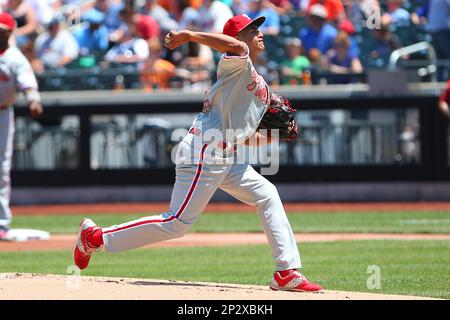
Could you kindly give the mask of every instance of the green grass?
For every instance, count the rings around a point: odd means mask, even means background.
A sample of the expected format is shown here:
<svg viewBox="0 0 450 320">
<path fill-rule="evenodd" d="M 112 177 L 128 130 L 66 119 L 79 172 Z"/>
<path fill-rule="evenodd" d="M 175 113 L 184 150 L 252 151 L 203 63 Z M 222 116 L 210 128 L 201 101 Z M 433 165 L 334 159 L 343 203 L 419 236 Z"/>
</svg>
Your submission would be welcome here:
<svg viewBox="0 0 450 320">
<path fill-rule="evenodd" d="M 450 241 L 394 241 L 361 241 L 300 244 L 304 268 L 303 272 L 311 279 L 321 283 L 329 290 L 338 290 L 398 294 L 450 298 Z M 273 262 L 268 245 L 255 245 L 251 246 L 176 248 L 139 249 L 116 254 L 99 253 L 94 256 L 90 266 L 82 275 L 127 277 L 233 283 L 266 285 L 270 280 L 273 269 Z M 72 264 L 70 251 L 58 251 L 54 252 L 0 252 L 0 272 L 23 272 L 65 274 L 68 266 Z M 366 271 L 371 264 L 381 267 L 381 289 L 367 289 L 367 281 L 370 274 Z"/>
<path fill-rule="evenodd" d="M 391 233 L 450 233 L 450 212 L 432 211 L 434 212 L 406 212 L 360 213 L 303 213 L 299 214 L 293 213 L 287 215 L 294 231 L 306 233 L 317 232 L 334 232 Z M 204 213 L 193 227 L 192 231 L 197 232 L 261 232 L 261 228 L 259 220 L 256 214 L 228 213 L 212 214 Z M 73 216 L 16 216 L 13 221 L 12 228 L 33 228 L 46 230 L 52 233 L 76 233 L 82 216 L 77 214 Z M 145 214 L 134 215 L 89 215 L 99 226 L 109 226 L 125 222 L 145 216 Z"/>
</svg>

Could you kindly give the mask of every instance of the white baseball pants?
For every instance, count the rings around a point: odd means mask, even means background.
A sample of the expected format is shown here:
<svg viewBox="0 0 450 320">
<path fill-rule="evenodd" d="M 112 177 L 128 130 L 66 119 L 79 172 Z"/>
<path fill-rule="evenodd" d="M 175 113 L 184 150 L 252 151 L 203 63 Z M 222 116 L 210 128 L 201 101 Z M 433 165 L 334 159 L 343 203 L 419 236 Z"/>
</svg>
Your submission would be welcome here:
<svg viewBox="0 0 450 320">
<path fill-rule="evenodd" d="M 13 150 L 14 126 L 14 112 L 12 106 L 5 109 L 0 109 L 0 226 L 7 226 L 11 223 L 12 215 L 9 206 L 11 190 L 10 175 L 11 166 Z"/>
<path fill-rule="evenodd" d="M 199 217 L 216 190 L 220 188 L 242 202 L 255 206 L 271 248 L 277 271 L 302 267 L 296 242 L 276 187 L 247 164 L 231 164 L 223 165 L 200 163 L 185 165 L 176 165 L 176 179 L 168 212 L 158 215 L 146 217 L 133 221 L 103 229 L 104 248 L 108 252 L 119 252 L 170 239 L 181 237 L 187 232 Z M 178 147 L 188 149 L 192 147 L 184 140 Z M 207 147 L 206 143 L 199 152 L 202 159 Z"/>
</svg>

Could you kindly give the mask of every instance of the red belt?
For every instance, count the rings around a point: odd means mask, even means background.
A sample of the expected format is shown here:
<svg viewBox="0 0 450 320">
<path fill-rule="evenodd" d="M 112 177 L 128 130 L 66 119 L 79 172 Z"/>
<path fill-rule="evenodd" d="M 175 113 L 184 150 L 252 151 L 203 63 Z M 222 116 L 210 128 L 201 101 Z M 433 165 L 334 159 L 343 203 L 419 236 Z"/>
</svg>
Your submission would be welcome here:
<svg viewBox="0 0 450 320">
<path fill-rule="evenodd" d="M 0 110 L 7 109 L 9 106 L 10 105 L 0 105 Z"/>
<path fill-rule="evenodd" d="M 188 132 L 189 133 L 193 134 L 197 136 L 199 136 L 201 134 L 201 130 L 197 128 L 193 127 L 191 127 Z M 217 146 L 220 148 L 225 149 L 227 148 L 227 144 L 226 142 L 222 140 L 223 141 L 219 141 Z M 238 150 L 237 149 L 237 147 L 235 144 L 233 150 L 234 151 Z"/>
</svg>

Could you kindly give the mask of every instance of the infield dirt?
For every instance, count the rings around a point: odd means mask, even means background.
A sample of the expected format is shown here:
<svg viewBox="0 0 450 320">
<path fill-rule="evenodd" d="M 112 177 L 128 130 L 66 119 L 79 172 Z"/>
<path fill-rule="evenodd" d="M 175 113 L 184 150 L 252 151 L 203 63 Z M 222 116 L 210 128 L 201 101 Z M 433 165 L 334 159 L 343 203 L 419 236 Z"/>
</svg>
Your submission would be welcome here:
<svg viewBox="0 0 450 320">
<path fill-rule="evenodd" d="M 223 300 L 412 300 L 433 299 L 422 297 L 339 291 L 326 290 L 322 293 L 302 293 L 273 291 L 267 286 L 255 286 L 231 284 L 209 283 L 158 280 L 150 279 L 122 278 L 111 278 L 101 277 L 52 275 L 17 273 L 1 273 L 0 278 L 0 299 L 5 300 L 93 300 Z"/>
</svg>

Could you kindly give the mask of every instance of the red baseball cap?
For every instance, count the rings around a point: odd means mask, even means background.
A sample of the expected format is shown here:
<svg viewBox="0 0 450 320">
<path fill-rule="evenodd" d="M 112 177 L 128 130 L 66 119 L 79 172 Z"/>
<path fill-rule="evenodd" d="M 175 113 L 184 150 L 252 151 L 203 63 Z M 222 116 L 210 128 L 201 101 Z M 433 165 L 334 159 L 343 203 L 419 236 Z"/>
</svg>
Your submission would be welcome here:
<svg viewBox="0 0 450 320">
<path fill-rule="evenodd" d="M 5 12 L 1 13 L 0 14 L 0 29 L 5 30 L 13 31 L 15 27 L 15 21 L 13 17 L 9 14 Z"/>
<path fill-rule="evenodd" d="M 339 24 L 339 28 L 340 30 L 345 32 L 349 35 L 353 35 L 355 33 L 355 29 L 353 23 L 349 20 L 344 20 Z"/>
<path fill-rule="evenodd" d="M 225 24 L 223 30 L 223 34 L 233 37 L 236 37 L 238 33 L 244 29 L 245 28 L 252 24 L 256 24 L 258 27 L 262 25 L 266 19 L 266 18 L 262 16 L 257 18 L 253 20 L 249 18 L 246 14 L 242 14 L 233 17 L 228 20 Z"/>
</svg>

